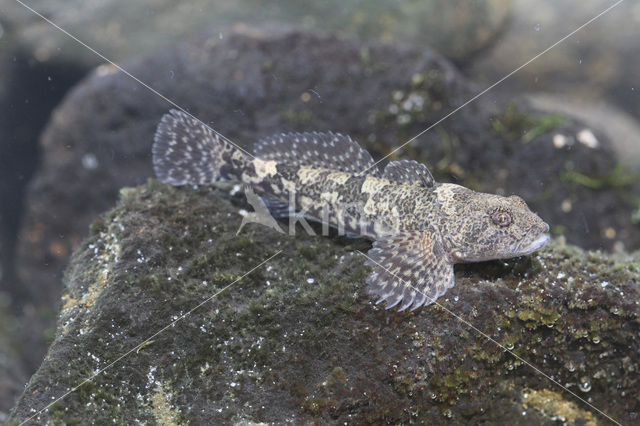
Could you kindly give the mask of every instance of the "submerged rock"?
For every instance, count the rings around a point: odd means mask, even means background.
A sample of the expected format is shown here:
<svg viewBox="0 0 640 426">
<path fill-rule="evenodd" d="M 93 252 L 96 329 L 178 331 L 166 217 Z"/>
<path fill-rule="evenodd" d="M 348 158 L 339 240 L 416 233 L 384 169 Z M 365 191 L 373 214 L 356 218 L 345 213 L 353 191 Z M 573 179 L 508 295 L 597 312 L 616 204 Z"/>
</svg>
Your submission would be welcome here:
<svg viewBox="0 0 640 426">
<path fill-rule="evenodd" d="M 17 322 L 7 306 L 6 299 L 0 295 L 0 422 L 4 423 L 7 418 L 8 413 L 15 403 L 18 397 L 24 388 L 24 383 L 29 376 L 22 361 L 20 351 L 16 339 L 17 335 L 16 330 L 18 329 Z"/>
<path fill-rule="evenodd" d="M 522 363 L 524 359 L 622 424 L 638 421 L 640 381 L 640 337 L 638 275 L 640 263 L 637 257 L 616 261 L 601 252 L 585 252 L 556 240 L 535 256 L 456 267 L 456 286 L 434 305 L 409 313 L 383 310 L 365 294 L 364 279 L 368 271 L 358 250 L 366 251 L 371 243 L 337 236 L 309 236 L 298 226 L 295 237 L 250 223 L 236 236 L 241 220 L 237 196 L 231 199 L 221 190 L 174 188 L 151 181 L 139 188 L 122 190 L 119 205 L 91 225 L 91 234 L 75 253 L 65 275 L 65 292 L 56 337 L 44 362 L 29 383 L 12 415 L 23 421 L 89 377 L 89 381 L 34 418 L 39 422 L 194 423 L 264 422 L 437 423 L 443 422 L 528 424 L 556 420 L 583 423 L 605 420 L 597 411 Z"/>
<path fill-rule="evenodd" d="M 427 47 L 392 46 L 339 38 L 334 35 L 285 30 L 244 30 L 228 33 L 222 40 L 215 29 L 175 47 L 123 64 L 128 71 L 238 143 L 248 145 L 270 134 L 291 131 L 336 131 L 351 135 L 378 158 L 403 144 L 473 97 L 479 90 L 461 76 L 448 61 Z M 640 183 L 620 169 L 609 139 L 578 121 L 531 108 L 524 102 L 496 100 L 489 95 L 469 104 L 395 154 L 391 159 L 412 158 L 428 164 L 439 181 L 459 183 L 481 191 L 521 195 L 552 227 L 553 232 L 566 235 L 569 242 L 588 248 L 635 248 L 640 246 L 640 229 L 631 222 Z M 112 206 L 120 187 L 138 185 L 152 175 L 150 151 L 156 124 L 172 106 L 112 66 L 101 66 L 76 87 L 54 113 L 42 137 L 43 163 L 27 194 L 26 218 L 20 230 L 17 262 L 20 281 L 39 297 L 57 300 L 59 293 L 58 279 L 73 249 L 79 244 L 96 215 Z M 579 133 L 591 132 L 598 144 L 589 146 L 576 141 Z M 567 141 L 562 147 L 553 144 L 557 137 Z"/>
<path fill-rule="evenodd" d="M 299 25 L 309 29 L 332 30 L 372 40 L 434 46 L 446 56 L 460 62 L 467 62 L 492 46 L 506 30 L 512 8 L 512 0 L 488 0 L 470 3 L 462 0 L 419 2 L 408 0 L 398 0 L 392 3 L 381 0 L 368 1 L 356 0 L 326 0 L 322 3 L 308 2 L 302 4 L 295 0 L 273 0 L 267 3 L 257 0 L 218 0 L 214 7 L 205 0 L 184 0 L 178 8 L 172 0 L 140 0 L 134 3 L 126 0 L 87 0 L 77 7 L 70 7 L 65 1 L 35 0 L 28 5 L 104 55 L 116 61 L 148 53 L 190 36 L 199 31 L 215 26 L 223 37 L 232 24 L 254 26 L 269 22 L 279 25 Z M 39 61 L 61 61 L 94 66 L 100 63 L 99 57 L 53 26 L 43 22 L 41 18 L 17 2 L 4 2 L 2 18 L 14 29 L 21 45 Z"/>
</svg>

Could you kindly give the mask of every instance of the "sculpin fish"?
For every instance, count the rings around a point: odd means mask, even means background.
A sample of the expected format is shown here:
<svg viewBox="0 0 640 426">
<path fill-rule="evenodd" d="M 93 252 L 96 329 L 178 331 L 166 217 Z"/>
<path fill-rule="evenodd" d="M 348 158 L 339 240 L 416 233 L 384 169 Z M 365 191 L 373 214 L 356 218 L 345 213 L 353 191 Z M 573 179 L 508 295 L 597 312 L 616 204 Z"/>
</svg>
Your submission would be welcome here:
<svg viewBox="0 0 640 426">
<path fill-rule="evenodd" d="M 432 303 L 454 285 L 454 264 L 514 257 L 529 254 L 544 247 L 549 242 L 548 227 L 517 195 L 507 197 L 476 192 L 459 185 L 435 182 L 427 167 L 415 161 L 390 161 L 381 173 L 370 154 L 349 137 L 336 133 L 289 133 L 272 136 L 261 140 L 255 145 L 253 156 L 236 147 L 201 122 L 180 111 L 174 110 L 164 116 L 158 126 L 152 151 L 155 174 L 160 181 L 173 185 L 207 185 L 223 181 L 240 182 L 249 186 L 262 198 L 274 217 L 296 214 L 337 227 L 347 233 L 374 239 L 367 263 L 376 267 L 366 278 L 368 292 L 379 296 L 378 303 L 386 301 L 387 309 L 399 305 L 399 310 L 412 309 Z"/>
</svg>

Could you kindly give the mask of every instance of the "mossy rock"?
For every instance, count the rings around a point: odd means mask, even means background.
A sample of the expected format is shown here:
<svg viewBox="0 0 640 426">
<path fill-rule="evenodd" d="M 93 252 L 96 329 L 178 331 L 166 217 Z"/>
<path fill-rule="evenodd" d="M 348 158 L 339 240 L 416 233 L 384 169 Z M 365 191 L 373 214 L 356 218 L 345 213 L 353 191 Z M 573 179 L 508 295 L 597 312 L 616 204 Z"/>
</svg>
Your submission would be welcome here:
<svg viewBox="0 0 640 426">
<path fill-rule="evenodd" d="M 585 252 L 556 240 L 535 256 L 456 267 L 456 286 L 434 305 L 411 312 L 386 311 L 366 294 L 364 279 L 369 270 L 355 245 L 366 251 L 371 243 L 334 236 L 309 236 L 300 228 L 294 237 L 252 223 L 236 236 L 240 221 L 238 200 L 217 189 L 172 188 L 150 180 L 146 185 L 121 191 L 119 204 L 93 225 L 91 234 L 73 256 L 65 276 L 66 286 L 57 334 L 39 371 L 33 376 L 12 415 L 23 421 L 69 390 L 76 389 L 35 417 L 38 423 L 189 423 L 288 422 L 411 423 L 541 423 L 563 418 L 580 423 L 605 421 L 601 414 L 522 362 L 526 360 L 621 423 L 633 423 L 639 411 L 640 325 L 638 318 L 638 259 L 614 260 L 601 252 Z"/>
</svg>

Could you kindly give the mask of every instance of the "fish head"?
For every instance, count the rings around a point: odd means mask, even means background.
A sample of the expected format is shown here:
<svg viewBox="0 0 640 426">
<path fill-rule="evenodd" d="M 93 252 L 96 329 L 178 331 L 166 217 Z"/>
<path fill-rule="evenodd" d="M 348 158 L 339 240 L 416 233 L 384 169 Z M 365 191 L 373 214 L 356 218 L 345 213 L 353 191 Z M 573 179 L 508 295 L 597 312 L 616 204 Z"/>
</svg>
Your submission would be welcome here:
<svg viewBox="0 0 640 426">
<path fill-rule="evenodd" d="M 549 242 L 549 227 L 538 215 L 531 211 L 523 199 L 518 196 L 505 197 L 491 194 L 480 193 L 461 187 L 456 187 L 461 189 L 453 191 L 449 199 L 450 204 L 447 208 L 441 231 L 448 254 L 454 262 L 472 262 L 515 257 L 529 254 L 542 248 Z"/>
</svg>

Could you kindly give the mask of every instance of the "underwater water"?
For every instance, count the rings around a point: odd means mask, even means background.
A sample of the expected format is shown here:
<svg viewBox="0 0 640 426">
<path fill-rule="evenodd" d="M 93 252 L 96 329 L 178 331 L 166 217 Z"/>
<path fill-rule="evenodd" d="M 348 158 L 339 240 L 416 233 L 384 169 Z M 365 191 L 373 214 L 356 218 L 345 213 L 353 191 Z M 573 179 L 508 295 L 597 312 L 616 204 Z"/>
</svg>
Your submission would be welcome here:
<svg viewBox="0 0 640 426">
<path fill-rule="evenodd" d="M 0 367 L 0 421 L 81 422 L 235 423 L 240 422 L 494 423 L 603 422 L 635 423 L 638 416 L 639 357 L 638 284 L 640 237 L 640 46 L 637 42 L 640 5 L 632 1 L 554 2 L 550 0 L 414 1 L 205 1 L 74 2 L 1 0 L 0 5 Z M 470 199 L 427 198 L 440 208 L 451 206 L 451 216 L 426 215 L 444 236 L 433 256 L 439 266 L 446 257 L 452 265 L 417 268 L 431 254 L 416 250 L 403 267 L 422 276 L 447 276 L 434 283 L 438 303 L 416 303 L 413 313 L 398 312 L 403 296 L 391 297 L 383 284 L 375 294 L 400 304 L 391 311 L 372 294 L 365 254 L 378 247 L 376 232 L 345 236 L 312 223 L 279 233 L 291 223 L 286 218 L 247 224 L 247 212 L 259 211 L 241 185 L 209 185 L 212 180 L 164 179 L 151 153 L 159 121 L 170 109 L 184 110 L 249 154 L 297 166 L 314 165 L 342 171 L 372 166 L 366 154 L 350 155 L 353 145 L 309 145 L 297 141 L 272 151 L 255 143 L 272 135 L 294 132 L 338 132 L 356 140 L 381 174 L 389 161 L 413 160 L 425 165 L 398 172 L 399 180 L 429 190 L 449 184 L 504 197 L 518 195 L 547 227 L 543 234 L 516 235 L 507 247 L 480 248 L 482 224 L 467 227 L 477 233 L 464 241 L 444 223 L 468 220 Z M 231 163 L 228 157 L 200 155 L 192 173 L 213 173 Z M 488 215 L 499 228 L 521 218 L 519 200 Z M 388 204 L 388 211 L 419 205 L 420 195 Z"/>
</svg>

